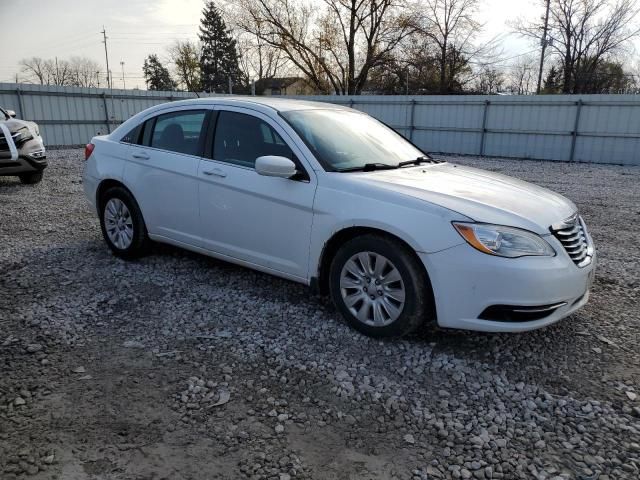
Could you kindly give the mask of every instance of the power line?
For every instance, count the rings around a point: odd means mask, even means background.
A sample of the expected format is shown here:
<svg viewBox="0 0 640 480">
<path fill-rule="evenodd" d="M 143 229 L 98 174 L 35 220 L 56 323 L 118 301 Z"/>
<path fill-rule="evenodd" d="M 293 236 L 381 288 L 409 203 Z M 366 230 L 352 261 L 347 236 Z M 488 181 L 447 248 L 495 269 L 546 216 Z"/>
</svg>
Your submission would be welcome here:
<svg viewBox="0 0 640 480">
<path fill-rule="evenodd" d="M 467 63 L 483 66 L 489 66 L 504 63 L 517 58 L 532 54 L 533 53 L 537 51 L 537 49 L 535 49 L 530 51 L 502 59 L 496 60 L 492 62 L 487 62 L 475 61 L 471 60 Z"/>
</svg>

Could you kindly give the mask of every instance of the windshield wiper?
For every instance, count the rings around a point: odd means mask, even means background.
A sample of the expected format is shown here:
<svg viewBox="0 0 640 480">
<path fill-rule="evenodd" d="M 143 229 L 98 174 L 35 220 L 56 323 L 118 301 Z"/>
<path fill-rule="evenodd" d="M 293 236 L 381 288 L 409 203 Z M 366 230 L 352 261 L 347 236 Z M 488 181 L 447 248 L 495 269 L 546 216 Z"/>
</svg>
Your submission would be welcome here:
<svg viewBox="0 0 640 480">
<path fill-rule="evenodd" d="M 439 161 L 431 158 L 427 156 L 420 156 L 415 159 L 401 162 L 400 161 L 397 165 L 398 168 L 405 166 L 412 165 L 419 165 L 423 163 L 442 163 Z"/>
<path fill-rule="evenodd" d="M 366 172 L 378 170 L 382 170 L 395 169 L 399 166 L 390 164 L 380 163 L 367 163 L 361 166 L 351 167 L 337 170 L 340 172 L 348 172 L 361 171 Z"/>
</svg>

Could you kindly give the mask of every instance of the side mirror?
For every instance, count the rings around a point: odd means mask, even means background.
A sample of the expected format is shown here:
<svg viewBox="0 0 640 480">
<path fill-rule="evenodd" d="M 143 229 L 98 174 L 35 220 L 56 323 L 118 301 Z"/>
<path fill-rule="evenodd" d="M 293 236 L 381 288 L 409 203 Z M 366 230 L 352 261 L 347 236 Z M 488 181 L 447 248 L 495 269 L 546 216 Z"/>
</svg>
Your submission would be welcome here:
<svg viewBox="0 0 640 480">
<path fill-rule="evenodd" d="M 297 172 L 295 163 L 291 160 L 285 157 L 269 155 L 267 156 L 262 156 L 257 158 L 255 164 L 255 170 L 259 175 L 283 178 L 292 178 Z"/>
<path fill-rule="evenodd" d="M 9 116 L 9 117 L 14 118 L 16 117 L 16 112 L 13 110 L 6 110 L 6 111 Z"/>
</svg>

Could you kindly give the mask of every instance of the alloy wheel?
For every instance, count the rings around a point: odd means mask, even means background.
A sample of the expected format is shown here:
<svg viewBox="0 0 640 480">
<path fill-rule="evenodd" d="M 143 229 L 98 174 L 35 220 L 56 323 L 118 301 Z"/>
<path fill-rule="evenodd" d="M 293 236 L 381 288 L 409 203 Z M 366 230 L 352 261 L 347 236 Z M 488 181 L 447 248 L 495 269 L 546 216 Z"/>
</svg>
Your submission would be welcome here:
<svg viewBox="0 0 640 480">
<path fill-rule="evenodd" d="M 104 215 L 104 219 L 106 232 L 110 240 L 118 249 L 125 250 L 130 246 L 133 240 L 134 231 L 132 218 L 129 210 L 124 202 L 118 198 L 112 198 L 105 204 Z"/>
<path fill-rule="evenodd" d="M 377 253 L 368 251 L 355 254 L 343 266 L 340 277 L 340 291 L 345 305 L 359 321 L 370 326 L 383 327 L 395 322 L 401 314 L 405 303 L 405 288 L 400 272 L 389 259 Z"/>
</svg>

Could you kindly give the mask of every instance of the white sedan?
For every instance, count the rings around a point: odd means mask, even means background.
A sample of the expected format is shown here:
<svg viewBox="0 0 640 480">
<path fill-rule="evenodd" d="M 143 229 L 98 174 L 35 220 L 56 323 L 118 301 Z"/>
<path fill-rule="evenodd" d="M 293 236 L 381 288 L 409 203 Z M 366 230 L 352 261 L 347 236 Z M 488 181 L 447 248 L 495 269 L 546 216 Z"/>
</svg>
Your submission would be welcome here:
<svg viewBox="0 0 640 480">
<path fill-rule="evenodd" d="M 351 109 L 323 103 L 249 97 L 226 97 L 183 101 L 155 106 L 132 117 L 109 135 L 96 137 L 86 146 L 85 193 L 100 219 L 104 239 L 115 255 L 129 260 L 145 253 L 151 241 L 165 242 L 295 281 L 330 294 L 338 310 L 355 329 L 372 336 L 396 336 L 409 333 L 428 320 L 444 327 L 488 331 L 524 331 L 552 324 L 586 304 L 597 258 L 592 241 L 574 204 L 556 193 L 506 176 L 435 160 L 397 133 L 366 114 Z"/>
</svg>

